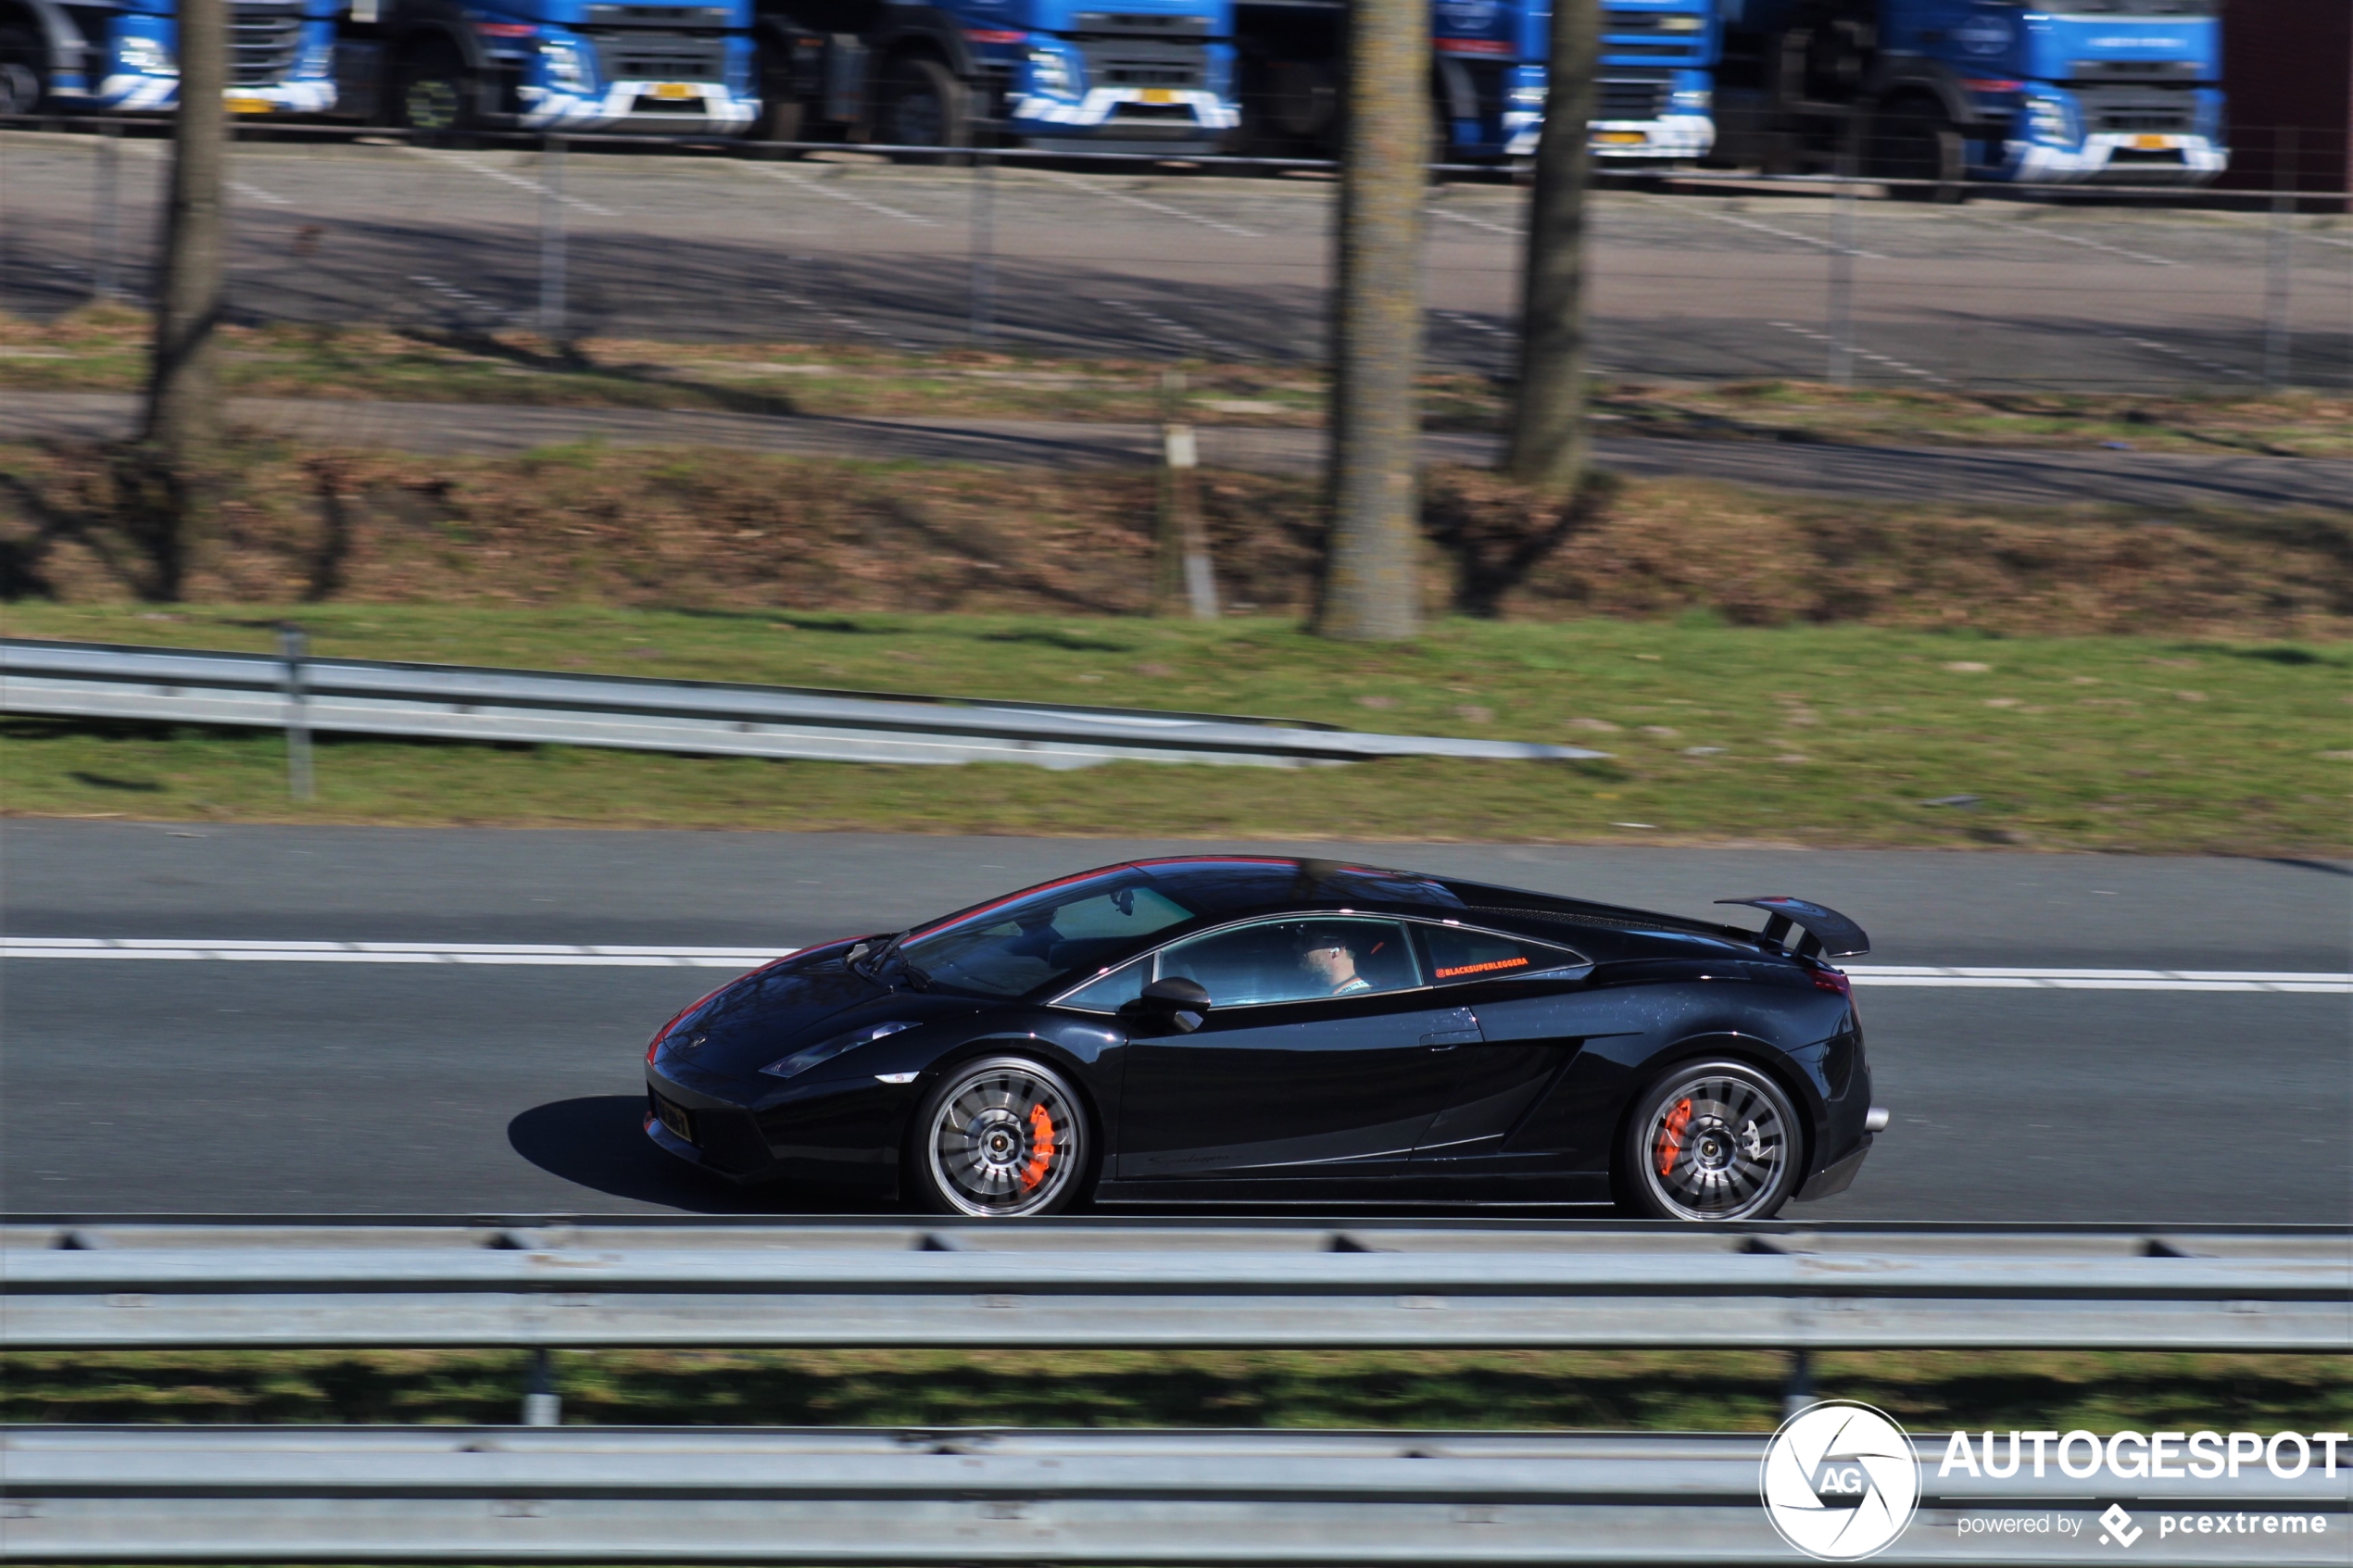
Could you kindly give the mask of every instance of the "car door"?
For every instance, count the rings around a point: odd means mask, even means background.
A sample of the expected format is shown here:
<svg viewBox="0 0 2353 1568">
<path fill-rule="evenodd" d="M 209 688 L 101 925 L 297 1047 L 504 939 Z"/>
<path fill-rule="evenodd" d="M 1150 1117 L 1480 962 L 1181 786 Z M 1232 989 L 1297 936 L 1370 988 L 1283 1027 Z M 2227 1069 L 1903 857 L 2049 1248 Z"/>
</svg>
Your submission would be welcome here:
<svg viewBox="0 0 2353 1568">
<path fill-rule="evenodd" d="M 1581 1042 L 1578 1023 L 1594 1011 L 1578 993 L 1564 994 L 1591 966 L 1580 954 L 1549 944 L 1444 921 L 1413 923 L 1421 968 L 1433 981 L 1437 997 L 1458 1001 L 1478 1020 L 1477 1034 L 1444 1052 L 1449 1065 L 1439 1104 L 1411 1159 L 1418 1168 L 1500 1155 L 1511 1133 L 1560 1078 Z"/>
<path fill-rule="evenodd" d="M 1476 1037 L 1470 1012 L 1431 994 L 1402 922 L 1361 916 L 1262 921 L 1176 943 L 1158 954 L 1157 977 L 1189 977 L 1207 988 L 1213 1005 L 1195 1033 L 1133 1039 L 1122 1085 L 1120 1178 L 1277 1179 L 1366 1173 L 1404 1165 L 1428 1125 L 1449 1071 L 1442 1041 Z M 1335 943 L 1348 951 L 1345 970 L 1330 961 L 1331 947 Z"/>
</svg>

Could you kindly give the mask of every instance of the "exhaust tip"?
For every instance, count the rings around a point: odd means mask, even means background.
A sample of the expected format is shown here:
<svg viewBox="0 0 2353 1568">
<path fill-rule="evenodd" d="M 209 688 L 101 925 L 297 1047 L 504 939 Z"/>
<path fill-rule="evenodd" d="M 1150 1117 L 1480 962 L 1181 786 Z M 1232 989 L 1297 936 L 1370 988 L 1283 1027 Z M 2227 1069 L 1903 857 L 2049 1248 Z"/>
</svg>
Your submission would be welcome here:
<svg viewBox="0 0 2353 1568">
<path fill-rule="evenodd" d="M 1865 1132 L 1874 1134 L 1885 1130 L 1891 1120 L 1891 1111 L 1885 1107 L 1872 1107 L 1867 1112 L 1863 1124 Z"/>
</svg>

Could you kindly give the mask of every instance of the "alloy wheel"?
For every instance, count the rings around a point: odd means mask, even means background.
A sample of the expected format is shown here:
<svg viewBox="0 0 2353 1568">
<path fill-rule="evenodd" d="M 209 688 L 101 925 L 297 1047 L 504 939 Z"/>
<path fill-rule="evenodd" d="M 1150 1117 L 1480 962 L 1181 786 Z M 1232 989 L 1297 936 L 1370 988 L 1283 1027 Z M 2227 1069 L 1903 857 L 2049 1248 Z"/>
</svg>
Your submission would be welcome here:
<svg viewBox="0 0 2353 1568">
<path fill-rule="evenodd" d="M 936 1192 L 956 1210 L 979 1217 L 1002 1217 L 1048 1212 L 1067 1197 L 1083 1165 L 1083 1124 L 1068 1088 L 1051 1073 L 1026 1060 L 992 1060 L 971 1068 L 936 1097 L 923 1151 Z"/>
<path fill-rule="evenodd" d="M 1640 1146 L 1643 1156 L 1641 1176 L 1656 1203 L 1672 1216 L 1695 1222 L 1754 1218 L 1778 1200 L 1793 1151 L 1782 1108 L 1757 1085 L 1726 1073 L 1705 1073 L 1679 1084 L 1655 1099 Z"/>
</svg>

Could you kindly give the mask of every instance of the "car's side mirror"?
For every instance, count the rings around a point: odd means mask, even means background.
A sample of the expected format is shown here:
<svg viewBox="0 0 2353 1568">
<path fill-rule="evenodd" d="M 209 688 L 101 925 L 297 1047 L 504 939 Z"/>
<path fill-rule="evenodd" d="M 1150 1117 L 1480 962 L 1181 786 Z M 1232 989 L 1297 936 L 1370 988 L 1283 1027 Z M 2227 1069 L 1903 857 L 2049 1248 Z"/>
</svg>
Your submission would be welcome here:
<svg viewBox="0 0 2353 1568">
<path fill-rule="evenodd" d="M 1212 1005 L 1209 994 L 1199 983 L 1186 977 L 1171 976 L 1148 983 L 1139 996 L 1121 1008 L 1121 1018 L 1147 1031 L 1189 1034 L 1200 1028 Z"/>
</svg>

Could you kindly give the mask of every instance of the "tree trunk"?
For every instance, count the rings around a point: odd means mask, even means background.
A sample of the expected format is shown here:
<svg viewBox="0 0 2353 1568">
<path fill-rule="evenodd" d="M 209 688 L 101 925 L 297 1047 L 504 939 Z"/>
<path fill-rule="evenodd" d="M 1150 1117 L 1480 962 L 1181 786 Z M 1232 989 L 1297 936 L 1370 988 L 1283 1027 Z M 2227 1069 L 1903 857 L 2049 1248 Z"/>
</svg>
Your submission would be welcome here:
<svg viewBox="0 0 2353 1568">
<path fill-rule="evenodd" d="M 1598 0 L 1554 0 L 1550 39 L 1549 84 L 1540 141 L 1524 267 L 1520 370 L 1506 470 L 1516 482 L 1565 495 L 1573 495 L 1582 481 L 1587 459 L 1584 271 L 1589 124 L 1595 112 L 1599 29 Z"/>
<path fill-rule="evenodd" d="M 178 0 L 179 105 L 164 238 L 164 274 L 157 311 L 145 434 L 166 467 L 182 481 L 219 436 L 221 420 L 214 341 L 223 308 L 224 182 L 227 133 L 223 98 L 227 66 L 226 0 Z"/>
<path fill-rule="evenodd" d="M 1333 434 L 1328 484 L 1331 524 L 1315 629 L 1327 636 L 1358 640 L 1403 639 L 1415 634 L 1418 617 L 1418 523 L 1415 470 L 1419 431 L 1414 389 L 1422 344 L 1419 285 L 1424 202 L 1430 134 L 1428 0 L 1358 0 L 1351 13 L 1345 145 L 1339 219 L 1333 352 Z"/>
</svg>

